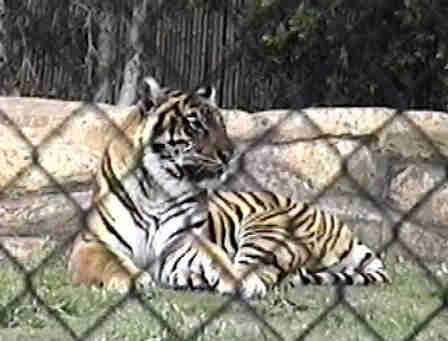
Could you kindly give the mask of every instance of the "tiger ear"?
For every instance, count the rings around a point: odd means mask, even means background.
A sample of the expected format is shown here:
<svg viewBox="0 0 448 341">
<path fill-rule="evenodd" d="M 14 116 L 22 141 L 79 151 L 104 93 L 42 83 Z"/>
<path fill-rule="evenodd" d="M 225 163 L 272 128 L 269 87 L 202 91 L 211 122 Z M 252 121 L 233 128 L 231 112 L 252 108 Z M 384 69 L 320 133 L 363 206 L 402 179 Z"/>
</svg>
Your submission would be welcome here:
<svg viewBox="0 0 448 341">
<path fill-rule="evenodd" d="M 211 86 L 204 86 L 206 87 L 202 87 L 196 90 L 196 94 L 203 99 L 211 104 L 216 105 L 216 91 L 215 87 Z"/>
<path fill-rule="evenodd" d="M 143 82 L 140 94 L 140 104 L 145 112 L 149 111 L 153 107 L 155 103 L 156 98 L 160 96 L 161 92 L 161 88 L 158 82 L 152 77 L 144 77 Z"/>
</svg>

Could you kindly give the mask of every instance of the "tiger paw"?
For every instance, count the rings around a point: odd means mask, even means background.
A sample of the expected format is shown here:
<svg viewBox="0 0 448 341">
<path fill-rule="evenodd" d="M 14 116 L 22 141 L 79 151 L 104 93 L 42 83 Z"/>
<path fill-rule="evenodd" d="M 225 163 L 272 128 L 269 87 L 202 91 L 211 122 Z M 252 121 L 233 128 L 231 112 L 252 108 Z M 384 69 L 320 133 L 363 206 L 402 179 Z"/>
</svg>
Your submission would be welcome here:
<svg viewBox="0 0 448 341">
<path fill-rule="evenodd" d="M 200 274 L 187 270 L 177 270 L 171 274 L 170 273 L 169 282 L 170 286 L 176 289 L 184 289 L 188 288 L 195 289 L 205 289 L 209 287 L 208 283 L 205 280 Z"/>
<path fill-rule="evenodd" d="M 241 296 L 245 298 L 261 298 L 265 296 L 267 292 L 267 288 L 265 284 L 256 273 L 249 273 L 244 279 L 242 285 L 240 289 Z"/>
<path fill-rule="evenodd" d="M 132 281 L 129 275 L 119 274 L 121 275 L 116 275 L 112 277 L 107 280 L 100 283 L 100 287 L 101 287 L 109 291 L 115 291 L 121 294 L 125 294 L 129 291 L 131 287 Z"/>
<path fill-rule="evenodd" d="M 219 294 L 226 295 L 237 295 L 239 291 L 239 287 L 236 282 L 237 281 L 229 280 L 225 280 L 221 278 L 220 278 L 215 287 L 215 289 Z"/>
<path fill-rule="evenodd" d="M 147 272 L 142 272 L 142 273 L 138 275 L 138 276 L 135 280 L 135 287 L 138 291 L 142 291 L 146 290 L 151 287 L 152 287 L 154 282 L 153 281 L 152 276 Z"/>
<path fill-rule="evenodd" d="M 259 298 L 264 297 L 267 292 L 267 288 L 264 282 L 260 279 L 258 275 L 253 273 L 247 275 L 243 278 L 230 280 L 225 280 L 221 279 L 218 283 L 215 290 L 221 294 L 228 295 L 235 295 L 240 296 L 246 299 Z"/>
</svg>

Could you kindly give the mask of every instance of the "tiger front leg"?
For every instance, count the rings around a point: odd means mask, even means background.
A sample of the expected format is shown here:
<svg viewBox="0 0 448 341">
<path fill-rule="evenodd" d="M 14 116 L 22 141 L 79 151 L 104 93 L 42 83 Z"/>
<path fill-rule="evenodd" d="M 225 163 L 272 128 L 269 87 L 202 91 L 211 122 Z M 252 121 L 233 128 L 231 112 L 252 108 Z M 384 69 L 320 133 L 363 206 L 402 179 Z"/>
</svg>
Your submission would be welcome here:
<svg viewBox="0 0 448 341">
<path fill-rule="evenodd" d="M 233 261 L 226 252 L 215 244 L 210 243 L 205 245 L 202 250 L 206 255 L 208 261 L 206 264 L 207 281 L 217 292 L 221 294 L 241 296 L 245 298 L 255 298 L 265 296 L 268 290 L 267 282 L 263 281 L 259 274 L 263 274 L 263 269 L 256 265 L 251 265 L 244 262 L 237 254 Z"/>
<path fill-rule="evenodd" d="M 136 268 L 131 271 L 129 266 L 123 266 L 123 263 L 115 261 L 111 261 L 108 265 L 103 273 L 103 274 L 100 286 L 108 290 L 112 291 L 116 291 L 123 294 L 129 292 L 133 286 L 139 291 L 144 291 L 148 289 L 153 285 L 153 281 L 151 275 L 148 273 L 140 270 Z"/>
<path fill-rule="evenodd" d="M 249 299 L 254 298 L 261 298 L 265 296 L 268 290 L 268 286 L 261 278 L 256 268 L 237 263 L 232 265 L 231 267 L 226 267 L 220 266 L 220 274 L 218 282 L 215 288 L 216 291 L 222 294 L 234 295 Z"/>
<path fill-rule="evenodd" d="M 175 244 L 166 248 L 165 253 L 162 253 L 158 258 L 160 264 L 157 266 L 161 268 L 160 278 L 162 283 L 173 289 L 180 290 L 189 289 L 198 290 L 211 289 L 208 267 L 209 262 L 207 256 L 202 253 L 200 248 L 196 247 L 194 241 L 190 243 L 188 239 L 183 239 L 180 244 Z"/>
<path fill-rule="evenodd" d="M 110 251 L 89 232 L 81 232 L 75 241 L 69 261 L 68 268 L 70 274 L 73 282 L 77 284 L 91 285 L 113 291 L 117 291 L 121 293 L 125 293 L 129 291 L 134 284 L 137 290 L 144 290 L 150 287 L 153 282 L 151 276 L 146 272 L 139 269 L 133 264 L 131 260 L 121 259 L 115 254 Z"/>
<path fill-rule="evenodd" d="M 123 292 L 128 292 L 133 285 L 137 291 L 145 291 L 154 286 L 154 282 L 152 276 L 148 272 L 138 268 L 134 264 L 130 259 L 125 259 L 120 262 L 125 269 L 125 270 L 129 275 L 129 286 L 128 283 L 124 283 L 125 285 L 118 289 L 118 291 Z M 110 288 L 112 283 L 108 283 Z"/>
</svg>

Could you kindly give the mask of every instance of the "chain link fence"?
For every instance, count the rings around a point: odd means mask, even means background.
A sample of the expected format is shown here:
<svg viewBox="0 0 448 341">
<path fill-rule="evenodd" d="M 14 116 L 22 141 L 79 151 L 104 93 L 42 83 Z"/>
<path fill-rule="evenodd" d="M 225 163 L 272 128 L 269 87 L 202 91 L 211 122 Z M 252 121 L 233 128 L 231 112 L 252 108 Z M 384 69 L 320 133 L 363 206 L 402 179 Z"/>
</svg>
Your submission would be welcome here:
<svg viewBox="0 0 448 341">
<path fill-rule="evenodd" d="M 133 56 L 125 53 L 130 44 L 141 57 L 142 74 L 152 73 L 164 84 L 193 88 L 203 84 L 217 84 L 223 106 L 235 106 L 250 109 L 286 107 L 298 110 L 309 105 L 338 105 L 342 104 L 387 105 L 397 108 L 396 114 L 374 132 L 378 134 L 398 118 L 406 121 L 433 150 L 444 165 L 448 163 L 438 144 L 402 112 L 409 107 L 423 107 L 431 109 L 446 109 L 447 93 L 440 83 L 446 84 L 448 59 L 444 54 L 447 23 L 443 14 L 446 9 L 437 1 L 426 3 L 407 1 L 405 7 L 400 1 L 361 5 L 352 1 L 341 1 L 336 5 L 328 5 L 321 1 L 260 1 L 246 2 L 235 0 L 226 2 L 213 1 L 209 2 L 159 1 L 157 6 L 144 0 L 147 12 L 139 28 L 143 34 L 131 44 L 128 40 L 121 47 L 119 42 L 103 47 L 93 44 L 93 35 L 99 35 L 111 25 L 119 37 L 124 38 L 126 26 L 119 14 L 126 12 L 125 19 L 132 21 L 135 2 L 111 2 L 101 8 L 117 16 L 111 24 L 106 16 L 101 25 L 94 26 L 95 3 L 73 2 L 75 16 L 62 36 L 66 39 L 64 44 L 53 29 L 59 24 L 49 15 L 49 9 L 65 10 L 56 2 L 46 1 L 46 7 L 34 8 L 26 1 L 8 4 L 11 12 L 9 22 L 15 22 L 8 34 L 13 40 L 2 44 L 15 53 L 22 54 L 21 65 L 15 59 L 5 66 L 6 60 L 1 59 L 4 85 L 11 81 L 14 69 L 19 71 L 18 91 L 25 94 L 72 99 L 118 101 L 121 86 L 125 81 L 121 71 L 111 75 L 107 65 L 123 70 L 126 60 Z M 101 325 L 132 298 L 167 331 L 166 340 L 198 340 L 205 328 L 235 303 L 243 305 L 248 313 L 269 332 L 272 340 L 285 340 L 281 332 L 254 309 L 251 303 L 236 297 L 230 298 L 186 337 L 180 335 L 167 318 L 137 292 L 132 292 L 113 305 L 90 327 L 81 334 L 76 333 L 67 321 L 39 295 L 33 280 L 37 272 L 48 267 L 51 261 L 69 249 L 76 235 L 73 235 L 51 252 L 36 268 L 29 270 L 0 243 L 0 250 L 23 276 L 23 290 L 0 308 L 0 317 L 13 307 L 20 307 L 24 296 L 29 295 L 53 318 L 73 340 L 83 340 L 94 336 Z M 400 226 L 413 219 L 420 208 L 447 183 L 448 168 L 445 166 L 445 175 L 425 195 L 397 220 L 388 215 L 389 210 L 383 201 L 361 185 L 348 170 L 348 161 L 364 146 L 369 146 L 367 141 L 344 157 L 332 144 L 327 145 L 341 159 L 342 169 L 315 199 L 325 195 L 342 176 L 348 179 L 362 197 L 384 214 L 383 219 L 391 224 L 392 238 L 378 250 L 382 252 L 397 244 L 421 267 L 431 282 L 442 291 L 446 290 L 443 283 L 400 237 Z M 32 151 L 32 160 L 1 191 L 6 194 L 26 173 L 29 168 L 37 168 L 58 187 L 76 209 L 81 218 L 89 212 L 79 205 L 39 160 L 39 149 L 66 127 L 77 115 L 82 114 L 82 110 L 73 113 L 38 145 L 34 145 L 4 111 L 0 113 L 0 118 Z M 346 297 L 345 288 L 338 287 L 336 300 L 321 312 L 318 318 L 293 340 L 306 340 L 310 333 L 337 308 L 343 307 L 364 327 L 375 340 L 387 340 Z M 413 67 L 413 76 L 396 79 L 397 70 L 380 57 L 389 48 L 405 49 L 407 45 L 418 44 L 419 39 L 435 46 L 430 48 L 433 59 L 415 49 L 414 60 L 400 60 L 399 67 Z M 381 35 L 394 33 L 387 30 L 382 18 L 396 28 L 396 17 L 407 8 L 415 12 L 408 20 L 420 20 L 424 23 L 433 23 L 434 27 L 423 27 L 420 35 L 414 32 L 400 43 L 391 37 L 384 39 Z M 444 294 L 442 304 L 409 330 L 402 340 L 415 340 L 448 306 L 448 296 Z M 37 45 L 43 50 L 60 49 L 59 54 L 44 58 L 44 63 L 33 64 Z M 365 41 L 378 44 L 379 53 L 369 60 L 362 59 L 362 53 L 368 55 Z M 310 127 L 323 133 L 315 122 L 304 114 Z M 80 50 L 67 60 L 73 42 Z M 116 48 L 118 52 L 113 58 L 107 55 L 110 48 Z M 338 11 L 344 13 L 359 8 L 348 16 L 337 16 Z M 329 37 L 328 30 L 340 30 L 335 37 Z M 89 38 L 79 42 L 78 30 Z M 108 119 L 107 113 L 97 106 L 95 110 Z M 393 41 L 392 45 L 381 47 L 387 39 Z M 401 57 L 398 54 L 386 54 L 385 58 Z M 111 44 L 107 36 L 103 34 L 104 44 Z M 30 81 L 34 91 L 24 89 Z M 379 30 L 368 31 L 377 22 Z M 36 30 L 34 35 L 28 36 L 27 30 Z M 15 41 L 26 37 L 22 45 Z M 352 87 L 358 82 L 358 92 Z M 364 6 L 371 6 L 375 9 L 371 11 Z M 354 63 L 353 58 L 359 58 L 359 63 Z M 335 49 L 324 53 L 325 48 Z M 26 50 L 29 43 L 34 48 Z M 2 26 L 4 33 L 9 29 Z"/>
</svg>

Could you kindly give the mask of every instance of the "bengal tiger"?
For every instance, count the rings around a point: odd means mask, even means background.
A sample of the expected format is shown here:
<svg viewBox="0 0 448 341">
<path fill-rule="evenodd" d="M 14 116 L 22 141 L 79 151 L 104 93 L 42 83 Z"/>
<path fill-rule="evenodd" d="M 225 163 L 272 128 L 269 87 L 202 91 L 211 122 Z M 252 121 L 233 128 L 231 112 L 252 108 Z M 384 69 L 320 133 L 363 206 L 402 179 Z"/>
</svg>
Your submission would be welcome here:
<svg viewBox="0 0 448 341">
<path fill-rule="evenodd" d="M 218 190 L 238 161 L 235 149 L 227 134 L 221 111 L 216 104 L 214 87 L 203 87 L 193 92 L 161 87 L 154 78 L 148 77 L 145 81 L 145 89 L 136 108 L 129 117 L 121 138 L 114 139 L 107 147 L 96 177 L 97 190 L 93 207 L 86 220 L 86 229 L 79 234 L 73 246 L 68 268 L 74 282 L 125 292 L 133 288 L 144 289 L 156 284 L 173 288 L 210 289 L 222 294 L 240 295 L 245 298 L 262 297 L 271 289 L 281 283 L 293 285 L 312 284 L 320 285 L 331 284 L 362 285 L 391 282 L 381 260 L 366 246 L 357 239 L 348 227 L 334 216 L 311 206 L 270 192 L 227 192 Z"/>
</svg>

